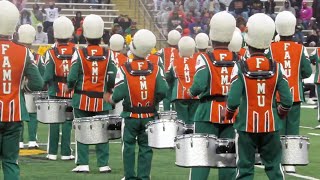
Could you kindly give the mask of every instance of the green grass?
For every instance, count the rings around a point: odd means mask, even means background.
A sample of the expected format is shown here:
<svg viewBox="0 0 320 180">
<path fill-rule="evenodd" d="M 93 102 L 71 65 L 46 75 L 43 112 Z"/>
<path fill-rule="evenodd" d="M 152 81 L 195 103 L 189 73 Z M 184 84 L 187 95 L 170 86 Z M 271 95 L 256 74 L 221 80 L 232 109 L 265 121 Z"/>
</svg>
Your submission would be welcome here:
<svg viewBox="0 0 320 180">
<path fill-rule="evenodd" d="M 60 160 L 54 161 L 49 161 L 45 160 L 45 155 L 41 155 L 25 157 L 20 157 L 19 162 L 21 170 L 21 180 L 36 180 L 40 179 L 51 180 L 102 180 L 106 179 L 111 180 L 120 180 L 123 175 L 123 170 L 121 156 L 121 144 L 117 143 L 110 144 L 110 165 L 112 169 L 112 174 L 99 174 L 96 162 L 94 147 L 93 145 L 90 151 L 90 174 L 80 174 L 72 173 L 71 171 L 75 166 L 74 162 L 72 161 L 65 162 Z M 184 180 L 188 179 L 189 169 L 176 167 L 175 164 L 175 155 L 174 150 L 155 150 L 154 153 L 152 167 L 152 180 Z M 297 168 L 297 172 L 302 175 L 309 176 L 316 178 L 320 178 L 319 169 L 320 171 L 320 136 L 312 136 L 307 133 L 316 133 L 320 134 L 320 130 L 304 129 L 300 128 L 302 135 L 307 135 L 310 137 L 311 145 L 309 153 L 309 158 L 311 162 L 308 166 Z M 303 109 L 301 116 L 301 125 L 304 126 L 313 127 L 317 125 L 316 116 L 316 110 L 312 109 Z M 39 142 L 46 142 L 48 129 L 46 125 L 41 124 L 39 128 Z M 255 179 L 260 180 L 264 180 L 268 179 L 261 168 L 255 168 Z M 217 170 L 213 169 L 212 168 L 209 179 L 217 179 Z M 293 180 L 301 179 L 291 176 L 286 176 L 286 179 Z M 0 178 L 3 178 L 2 172 L 0 172 Z M 41 148 L 46 149 L 43 145 Z"/>
</svg>

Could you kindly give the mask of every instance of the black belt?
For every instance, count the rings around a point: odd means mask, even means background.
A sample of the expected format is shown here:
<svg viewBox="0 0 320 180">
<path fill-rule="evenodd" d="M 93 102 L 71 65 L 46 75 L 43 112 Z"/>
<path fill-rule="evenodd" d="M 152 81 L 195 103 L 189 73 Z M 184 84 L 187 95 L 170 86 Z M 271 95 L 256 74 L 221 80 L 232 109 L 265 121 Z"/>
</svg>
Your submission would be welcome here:
<svg viewBox="0 0 320 180">
<path fill-rule="evenodd" d="M 215 95 L 217 96 L 206 96 L 201 98 L 200 101 L 202 103 L 210 101 L 225 102 L 227 100 L 227 96 L 219 95 L 221 96 Z"/>
<path fill-rule="evenodd" d="M 54 81 L 63 83 L 67 83 L 67 77 L 59 76 L 55 76 L 54 79 Z"/>
<path fill-rule="evenodd" d="M 82 94 L 86 95 L 91 98 L 103 98 L 104 92 L 89 91 L 75 90 L 74 92 L 78 94 Z"/>
<path fill-rule="evenodd" d="M 147 107 L 123 107 L 123 111 L 135 113 L 140 113 L 138 114 L 143 113 L 155 113 L 156 111 L 155 106 L 151 106 Z"/>
</svg>

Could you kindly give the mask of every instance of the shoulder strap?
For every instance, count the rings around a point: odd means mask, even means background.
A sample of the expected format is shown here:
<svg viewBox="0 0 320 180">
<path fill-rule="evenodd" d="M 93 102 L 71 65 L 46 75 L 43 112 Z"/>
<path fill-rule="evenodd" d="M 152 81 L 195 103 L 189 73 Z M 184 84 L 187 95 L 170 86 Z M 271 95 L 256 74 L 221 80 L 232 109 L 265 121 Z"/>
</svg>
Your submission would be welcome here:
<svg viewBox="0 0 320 180">
<path fill-rule="evenodd" d="M 267 79 L 273 77 L 275 75 L 277 68 L 277 63 L 274 61 L 270 59 L 268 59 L 270 64 L 269 65 L 269 70 L 267 71 L 249 71 L 248 65 L 246 60 L 240 61 L 238 61 L 243 74 L 247 77 L 251 79 Z"/>
<path fill-rule="evenodd" d="M 147 61 L 148 65 L 148 69 L 146 70 L 133 70 L 131 65 L 131 61 L 130 63 L 129 61 L 124 64 L 124 65 L 129 74 L 133 76 L 146 76 L 150 75 L 153 71 L 154 69 L 154 65 L 149 61 Z"/>
<path fill-rule="evenodd" d="M 82 51 L 85 58 L 90 61 L 99 61 L 103 60 L 108 59 L 110 51 L 105 48 L 103 48 L 103 55 L 101 56 L 90 56 L 89 57 L 87 48 L 81 48 L 81 52 Z"/>
</svg>

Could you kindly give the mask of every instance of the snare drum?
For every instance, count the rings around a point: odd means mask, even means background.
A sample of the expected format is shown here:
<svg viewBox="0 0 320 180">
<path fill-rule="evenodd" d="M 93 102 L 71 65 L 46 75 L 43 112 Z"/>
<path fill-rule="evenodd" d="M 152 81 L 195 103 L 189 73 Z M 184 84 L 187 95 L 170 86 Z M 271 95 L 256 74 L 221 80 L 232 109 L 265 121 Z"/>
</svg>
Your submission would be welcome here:
<svg viewBox="0 0 320 180">
<path fill-rule="evenodd" d="M 35 101 L 37 108 L 37 120 L 43 123 L 49 123 L 47 124 L 54 123 L 61 123 L 65 122 L 66 118 L 66 110 L 68 102 L 68 100 L 60 99 L 49 99 L 45 100 L 39 100 Z"/>
<path fill-rule="evenodd" d="M 70 120 L 69 121 L 74 119 L 73 111 L 72 104 L 72 99 L 66 99 L 67 103 L 66 111 L 65 115 L 66 113 L 66 120 Z"/>
<path fill-rule="evenodd" d="M 281 163 L 284 165 L 307 165 L 309 164 L 309 160 L 308 153 L 310 143 L 309 142 L 309 138 L 302 136 L 296 136 L 290 135 L 292 136 L 283 136 L 281 137 L 282 151 L 282 159 Z"/>
<path fill-rule="evenodd" d="M 123 109 L 123 104 L 122 106 L 123 100 L 119 102 L 115 104 L 115 105 L 114 109 L 109 111 L 111 113 L 109 114 L 120 115 L 122 113 Z"/>
<path fill-rule="evenodd" d="M 176 146 L 175 148 L 176 152 L 176 160 L 175 164 L 178 166 L 185 167 L 216 167 L 217 165 L 218 158 L 216 154 L 217 144 L 217 137 L 213 135 L 203 134 L 183 134 L 185 135 L 180 135 L 175 138 L 175 142 Z"/>
<path fill-rule="evenodd" d="M 108 122 L 106 118 L 85 117 L 83 118 L 75 118 L 73 121 L 73 127 L 75 130 L 75 140 L 83 144 L 92 144 L 107 143 L 109 138 L 108 135 Z"/>
<path fill-rule="evenodd" d="M 120 116 L 116 115 L 97 115 L 99 116 L 94 116 L 94 118 L 98 118 L 103 119 L 108 121 L 108 134 L 109 140 L 112 140 L 121 138 L 121 124 L 122 118 Z"/>
<path fill-rule="evenodd" d="M 159 119 L 174 120 L 178 119 L 177 118 L 177 112 L 173 111 L 164 111 L 162 112 L 158 112 Z"/>
<path fill-rule="evenodd" d="M 25 102 L 28 114 L 29 113 L 35 113 L 37 112 L 37 108 L 35 102 L 36 100 L 47 99 L 48 99 L 48 95 L 47 91 L 37 91 L 35 92 L 30 93 L 26 93 L 24 94 L 25 100 Z"/>
<path fill-rule="evenodd" d="M 220 168 L 225 167 L 236 167 L 236 156 L 235 141 L 234 139 L 220 138 L 221 139 L 217 139 L 217 149 L 216 147 L 217 162 L 216 167 Z"/>
<path fill-rule="evenodd" d="M 148 135 L 148 145 L 153 148 L 165 149 L 166 148 L 174 148 L 175 144 L 174 142 L 174 138 L 178 135 L 179 135 L 183 134 L 184 130 L 184 124 L 183 122 L 178 120 L 174 120 L 160 119 L 161 120 L 156 120 L 148 122 L 146 125 L 146 131 Z"/>
</svg>

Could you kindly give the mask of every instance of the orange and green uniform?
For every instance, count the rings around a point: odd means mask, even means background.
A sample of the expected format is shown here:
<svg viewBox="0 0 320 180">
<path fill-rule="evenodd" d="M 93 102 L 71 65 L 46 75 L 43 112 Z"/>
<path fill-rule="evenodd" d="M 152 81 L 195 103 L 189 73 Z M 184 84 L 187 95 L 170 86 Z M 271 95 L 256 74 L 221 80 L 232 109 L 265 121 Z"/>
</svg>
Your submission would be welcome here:
<svg viewBox="0 0 320 180">
<path fill-rule="evenodd" d="M 320 48 L 318 48 L 314 50 L 310 55 L 310 59 L 311 63 L 315 65 L 316 66 L 316 70 L 315 74 L 314 81 L 315 84 L 317 89 L 316 89 L 318 101 L 318 113 L 317 120 L 320 121 L 320 113 L 319 109 L 320 110 L 319 106 L 320 98 L 320 74 L 319 72 L 320 68 L 319 70 L 320 66 L 319 68 L 320 62 L 319 64 L 320 60 Z"/>
<path fill-rule="evenodd" d="M 0 135 L 1 138 L 0 151 L 4 179 L 19 180 L 20 172 L 18 164 L 19 148 L 19 141 L 22 128 L 22 121 L 29 121 L 29 116 L 25 105 L 24 94 L 22 87 L 22 81 L 25 76 L 28 80 L 27 84 L 23 87 L 26 91 L 38 91 L 42 89 L 44 84 L 33 56 L 29 49 L 24 46 L 15 43 L 7 39 L 2 39 L 1 37 L 0 42 L 0 115 L 0 126 L 1 130 Z"/>
<path fill-rule="evenodd" d="M 311 65 L 305 47 L 302 45 L 292 41 L 281 41 L 272 43 L 267 53 L 267 57 L 268 57 L 282 64 L 285 74 L 287 77 L 290 89 L 293 99 L 293 105 L 287 117 L 286 121 L 283 121 L 284 125 L 282 131 L 282 135 L 299 135 L 300 117 L 301 102 L 304 100 L 303 87 L 302 83 L 302 79 L 309 77 L 312 73 Z"/>
<path fill-rule="evenodd" d="M 45 59 L 45 64 L 46 68 L 43 76 L 44 80 L 48 87 L 48 94 L 50 98 L 57 99 L 71 99 L 73 95 L 73 92 L 65 92 L 65 88 L 67 85 L 67 77 L 70 71 L 71 66 L 71 62 L 72 56 L 76 49 L 75 44 L 71 43 L 62 44 L 56 43 L 53 47 L 46 52 Z M 60 132 L 60 125 L 62 130 L 61 143 L 61 156 L 69 156 L 72 154 L 70 144 L 72 124 L 72 119 L 67 119 L 63 124 L 58 123 L 49 125 L 49 131 L 48 154 L 53 155 L 57 155 L 58 151 Z M 68 107 L 67 110 L 72 112 L 72 107 Z"/>
<path fill-rule="evenodd" d="M 29 142 L 32 141 L 37 141 L 37 129 L 38 125 L 37 114 L 35 113 L 29 113 L 29 117 L 30 119 L 28 122 L 28 138 Z M 45 67 L 44 62 L 42 56 L 34 52 L 32 54 L 41 76 L 44 74 Z M 23 126 L 21 134 L 20 141 L 21 142 L 25 141 L 24 140 L 24 123 Z"/>
<path fill-rule="evenodd" d="M 88 117 L 99 115 L 108 114 L 108 111 L 112 109 L 112 105 L 103 100 L 103 94 L 107 92 L 111 92 L 114 86 L 114 82 L 117 69 L 111 57 L 111 51 L 105 49 L 97 45 L 88 45 L 88 47 L 77 50 L 73 55 L 71 69 L 67 79 L 67 84 L 69 89 L 74 89 L 74 94 L 72 100 L 72 104 L 74 111 L 75 118 Z M 99 167 L 108 166 L 109 156 L 109 143 L 102 143 L 96 145 L 97 158 Z M 77 151 L 76 158 L 77 160 L 76 165 L 88 165 L 89 161 L 89 145 L 83 144 L 77 141 Z"/>
<path fill-rule="evenodd" d="M 151 163 L 153 154 L 152 150 L 148 145 L 148 138 L 145 131 L 146 129 L 145 125 L 150 121 L 154 120 L 155 114 L 155 107 L 166 95 L 168 88 L 167 84 L 165 80 L 163 71 L 159 66 L 144 59 L 134 59 L 129 62 L 121 66 L 117 73 L 114 91 L 111 99 L 116 103 L 123 100 L 123 111 L 121 115 L 125 120 L 123 139 L 123 151 L 124 175 L 126 180 L 140 179 L 143 180 L 150 180 Z M 137 141 L 139 148 L 137 175 L 135 172 L 135 147 Z"/>
<path fill-rule="evenodd" d="M 111 55 L 115 65 L 118 67 L 119 67 L 125 63 L 125 61 L 126 63 L 128 59 L 129 58 L 120 52 L 113 51 L 109 50 L 113 53 Z"/>
<path fill-rule="evenodd" d="M 196 97 L 192 97 L 188 95 L 187 91 L 191 86 L 193 82 L 196 69 L 196 59 L 194 56 L 190 57 L 183 57 L 177 56 L 172 62 L 166 74 L 166 78 L 169 85 L 172 90 L 171 100 L 174 104 L 178 119 L 182 120 L 187 124 L 194 124 L 194 116 L 196 111 L 199 104 L 199 99 Z"/>
<path fill-rule="evenodd" d="M 199 96 L 200 100 L 200 103 L 196 111 L 194 120 L 195 122 L 195 133 L 204 133 L 216 135 L 219 138 L 234 138 L 234 130 L 232 126 L 233 121 L 224 121 L 224 111 L 226 103 L 227 95 L 229 91 L 230 83 L 230 78 L 234 62 L 238 60 L 238 55 L 230 51 L 225 47 L 217 47 L 211 52 L 203 53 L 198 56 L 196 60 L 196 71 L 193 83 L 189 91 L 192 96 Z M 192 180 L 207 180 L 210 172 L 210 168 L 192 168 L 191 177 Z M 219 171 L 219 180 L 225 180 L 234 179 L 235 173 L 235 168 L 221 168 Z"/>
<path fill-rule="evenodd" d="M 271 60 L 267 59 L 263 53 L 256 53 L 244 61 L 237 63 L 233 70 L 231 78 L 231 88 L 228 95 L 227 108 L 227 112 L 234 113 L 239 106 L 239 110 L 233 127 L 237 130 L 236 138 L 237 158 L 237 174 L 236 179 L 253 179 L 254 175 L 255 153 L 258 148 L 266 173 L 269 179 L 278 180 L 283 180 L 284 176 L 281 165 L 281 159 L 282 155 L 281 150 L 280 131 L 282 127 L 282 121 L 278 114 L 276 98 L 277 92 L 280 97 L 280 108 L 284 111 L 288 112 L 292 104 L 292 98 L 287 80 L 281 64 Z M 257 73 L 261 75 L 259 78 L 251 76 L 248 72 Z M 269 72 L 262 76 L 262 72 Z M 272 64 L 274 68 L 269 68 Z M 272 71 L 275 73 L 268 73 Z M 246 64 L 247 68 L 243 65 Z"/>
<path fill-rule="evenodd" d="M 163 62 L 162 61 L 162 66 L 164 69 L 165 74 L 169 69 L 171 63 L 175 58 L 179 57 L 179 53 L 177 48 L 175 47 L 167 47 L 160 50 L 159 50 L 157 54 L 159 55 Z M 167 97 L 163 100 L 164 110 L 164 111 L 168 111 L 171 109 L 173 109 L 173 107 L 171 107 L 171 97 L 172 89 L 170 89 L 167 93 Z M 171 87 L 173 86 L 168 86 Z"/>
</svg>

